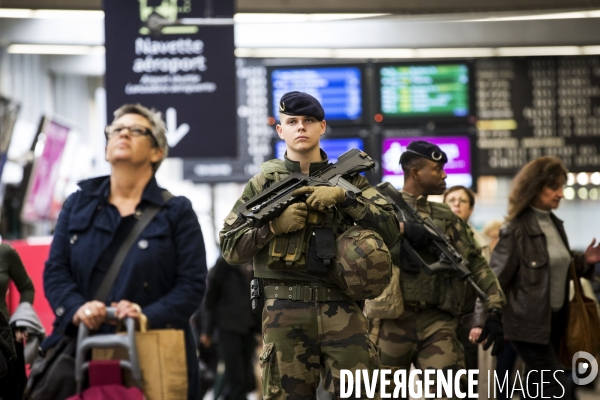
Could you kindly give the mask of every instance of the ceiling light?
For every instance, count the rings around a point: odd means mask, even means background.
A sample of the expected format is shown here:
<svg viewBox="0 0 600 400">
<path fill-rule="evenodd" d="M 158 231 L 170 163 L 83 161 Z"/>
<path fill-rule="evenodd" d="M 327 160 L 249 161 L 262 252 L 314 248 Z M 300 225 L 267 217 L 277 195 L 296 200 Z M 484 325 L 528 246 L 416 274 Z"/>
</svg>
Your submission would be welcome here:
<svg viewBox="0 0 600 400">
<path fill-rule="evenodd" d="M 581 51 L 583 55 L 596 55 L 600 54 L 600 46 L 582 46 L 581 49 Z"/>
<path fill-rule="evenodd" d="M 451 58 L 474 57 L 494 57 L 494 48 L 429 48 L 427 49 L 415 49 L 417 58 Z"/>
<path fill-rule="evenodd" d="M 589 198 L 592 200 L 597 200 L 599 196 L 599 190 L 596 188 L 592 188 L 589 192 Z"/>
<path fill-rule="evenodd" d="M 372 13 L 366 14 L 355 14 L 351 13 L 337 14 L 296 14 L 292 13 L 288 14 L 268 13 L 239 13 L 234 15 L 234 21 L 237 23 L 291 23 L 314 22 L 333 21 L 359 19 L 371 18 L 385 16 L 391 14 L 376 14 Z"/>
<path fill-rule="evenodd" d="M 331 49 L 313 48 L 255 48 L 257 49 L 249 48 L 238 48 L 234 50 L 237 57 L 277 58 L 333 58 L 333 52 Z"/>
<path fill-rule="evenodd" d="M 578 189 L 577 193 L 580 199 L 586 200 L 588 197 L 588 191 L 587 189 L 582 187 Z"/>
<path fill-rule="evenodd" d="M 587 173 L 582 172 L 582 173 L 577 174 L 576 179 L 577 183 L 580 185 L 587 185 L 589 181 L 589 178 Z"/>
<path fill-rule="evenodd" d="M 567 174 L 567 180 L 566 184 L 567 186 L 571 186 L 574 185 L 575 181 L 575 174 L 570 172 L 570 173 Z"/>
<path fill-rule="evenodd" d="M 600 10 L 593 10 L 591 11 L 561 12 L 562 13 L 548 13 L 524 15 L 500 17 L 493 17 L 476 19 L 464 20 L 462 21 L 475 22 L 489 22 L 512 21 L 537 20 L 562 19 L 570 19 L 593 18 L 600 18 Z"/>
<path fill-rule="evenodd" d="M 600 172 L 595 172 L 591 174 L 590 178 L 590 182 L 594 185 L 600 185 Z"/>
<path fill-rule="evenodd" d="M 0 8 L 0 18 L 23 18 L 46 19 L 65 19 L 88 20 L 100 20 L 104 19 L 104 12 L 100 10 L 59 10 L 41 9 L 37 10 L 25 9 L 18 9 Z"/>
<path fill-rule="evenodd" d="M 46 54 L 69 55 L 79 55 L 100 54 L 104 54 L 105 50 L 104 46 L 65 45 L 47 45 L 25 44 L 12 44 L 7 49 L 8 53 L 17 54 Z"/>
<path fill-rule="evenodd" d="M 398 58 L 416 58 L 416 54 L 414 49 L 402 48 L 373 48 L 369 49 L 334 49 L 334 58 L 363 59 Z"/>
<path fill-rule="evenodd" d="M 501 47 L 496 49 L 497 56 L 505 57 L 520 56 L 548 56 L 571 55 L 581 55 L 581 48 L 577 46 L 540 46 L 538 47 Z"/>
<path fill-rule="evenodd" d="M 566 200 L 573 200 L 575 196 L 575 192 L 574 188 L 570 187 L 566 187 L 568 188 L 565 188 L 563 193 Z"/>
</svg>

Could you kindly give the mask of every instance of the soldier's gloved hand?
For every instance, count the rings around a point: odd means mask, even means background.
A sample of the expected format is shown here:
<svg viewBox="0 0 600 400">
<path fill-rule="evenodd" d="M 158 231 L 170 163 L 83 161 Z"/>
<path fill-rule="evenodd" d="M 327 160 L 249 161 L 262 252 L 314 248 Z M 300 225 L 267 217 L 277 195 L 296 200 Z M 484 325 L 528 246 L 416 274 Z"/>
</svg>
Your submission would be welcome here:
<svg viewBox="0 0 600 400">
<path fill-rule="evenodd" d="M 416 248 L 422 247 L 427 245 L 429 241 L 433 240 L 442 241 L 442 239 L 435 234 L 430 231 L 422 224 L 415 222 L 403 221 L 404 228 L 403 233 L 404 238 L 408 240 L 411 245 Z"/>
<path fill-rule="evenodd" d="M 305 201 L 309 208 L 320 211 L 324 211 L 332 206 L 345 201 L 345 190 L 339 187 L 317 186 L 307 186 L 296 190 L 291 194 L 294 196 L 298 196 L 308 194 L 309 196 Z"/>
<path fill-rule="evenodd" d="M 303 202 L 295 203 L 286 208 L 281 215 L 271 222 L 271 228 L 274 234 L 280 235 L 302 229 L 306 224 L 308 213 L 307 205 Z"/>
<path fill-rule="evenodd" d="M 502 319 L 500 313 L 492 313 L 489 314 L 477 343 L 481 343 L 487 339 L 484 345 L 483 349 L 486 350 L 493 344 L 491 355 L 495 356 L 501 354 L 504 348 L 504 333 Z"/>
</svg>

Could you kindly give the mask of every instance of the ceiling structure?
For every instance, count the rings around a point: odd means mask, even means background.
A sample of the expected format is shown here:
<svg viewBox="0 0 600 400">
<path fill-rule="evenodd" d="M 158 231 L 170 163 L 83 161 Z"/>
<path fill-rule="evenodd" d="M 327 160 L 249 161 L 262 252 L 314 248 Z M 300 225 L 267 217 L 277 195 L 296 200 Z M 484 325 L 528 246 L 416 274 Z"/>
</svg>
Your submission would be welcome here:
<svg viewBox="0 0 600 400">
<path fill-rule="evenodd" d="M 244 13 L 306 13 L 308 9 L 312 13 L 388 13 L 405 15 L 451 13 L 480 12 L 525 11 L 581 9 L 595 9 L 600 8 L 600 0 L 508 0 L 492 1 L 470 0 L 401 0 L 305 0 L 301 1 L 285 0 L 236 0 L 236 11 Z M 0 8 L 63 9 L 102 10 L 102 0 L 0 0 Z"/>
<path fill-rule="evenodd" d="M 559 55 L 600 54 L 600 0 L 507 0 L 483 2 L 479 0 L 305 0 L 301 2 L 290 0 L 237 0 L 237 13 L 235 21 L 235 35 L 236 55 L 240 57 L 381 59 L 388 58 L 484 57 L 514 55 L 530 55 Z M 14 44 L 66 45 L 86 56 L 53 56 L 57 70 L 98 75 L 104 73 L 104 24 L 101 0 L 0 0 L 0 54 Z M 86 10 L 95 12 L 74 16 L 23 18 L 3 17 L 2 10 L 9 8 L 25 9 Z M 277 34 L 282 32 L 301 32 L 301 34 Z M 302 10 L 296 4 L 303 4 Z"/>
</svg>

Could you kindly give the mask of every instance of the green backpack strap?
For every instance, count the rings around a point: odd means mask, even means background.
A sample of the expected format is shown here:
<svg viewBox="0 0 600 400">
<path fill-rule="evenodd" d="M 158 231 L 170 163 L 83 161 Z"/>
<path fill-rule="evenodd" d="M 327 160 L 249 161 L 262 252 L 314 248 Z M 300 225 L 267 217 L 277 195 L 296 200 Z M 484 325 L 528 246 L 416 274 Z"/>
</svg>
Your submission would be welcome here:
<svg viewBox="0 0 600 400">
<path fill-rule="evenodd" d="M 277 182 L 289 175 L 289 172 L 285 166 L 284 160 L 277 159 L 273 159 L 261 164 L 262 175 L 265 179 L 261 186 L 263 191 L 264 190 L 269 187 L 272 183 Z"/>
</svg>

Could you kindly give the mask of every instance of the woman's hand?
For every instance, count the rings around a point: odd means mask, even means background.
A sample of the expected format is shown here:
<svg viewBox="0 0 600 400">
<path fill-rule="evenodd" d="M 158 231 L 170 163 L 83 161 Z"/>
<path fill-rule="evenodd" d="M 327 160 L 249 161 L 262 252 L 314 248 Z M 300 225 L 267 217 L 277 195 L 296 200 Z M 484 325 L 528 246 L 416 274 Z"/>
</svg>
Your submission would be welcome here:
<svg viewBox="0 0 600 400">
<path fill-rule="evenodd" d="M 72 322 L 74 325 L 79 326 L 82 322 L 89 330 L 97 330 L 104 322 L 106 318 L 106 308 L 105 303 L 95 300 L 84 303 L 80 308 L 79 308 L 73 317 Z"/>
<path fill-rule="evenodd" d="M 139 322 L 142 313 L 141 308 L 138 304 L 133 303 L 126 300 L 122 300 L 117 303 L 113 302 L 111 306 L 116 308 L 115 315 L 117 319 L 122 320 L 129 317 Z"/>
<path fill-rule="evenodd" d="M 472 343 L 476 343 L 481 335 L 482 329 L 481 327 L 474 327 L 476 328 L 472 328 L 469 334 L 469 341 Z"/>
<path fill-rule="evenodd" d="M 28 337 L 28 333 L 25 329 L 17 328 L 15 331 L 15 341 L 19 343 L 24 343 L 27 341 Z"/>
<path fill-rule="evenodd" d="M 210 347 L 211 343 L 212 343 L 211 338 L 209 335 L 205 334 L 201 334 L 199 340 L 203 347 L 204 346 L 206 348 Z"/>
<path fill-rule="evenodd" d="M 588 264 L 595 264 L 600 262 L 600 241 L 597 246 L 594 246 L 596 242 L 596 241 L 595 237 L 592 242 L 588 247 L 585 252 L 585 263 Z"/>
</svg>

